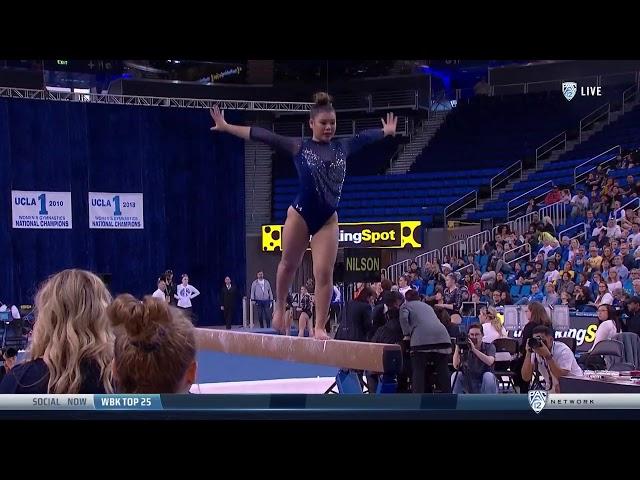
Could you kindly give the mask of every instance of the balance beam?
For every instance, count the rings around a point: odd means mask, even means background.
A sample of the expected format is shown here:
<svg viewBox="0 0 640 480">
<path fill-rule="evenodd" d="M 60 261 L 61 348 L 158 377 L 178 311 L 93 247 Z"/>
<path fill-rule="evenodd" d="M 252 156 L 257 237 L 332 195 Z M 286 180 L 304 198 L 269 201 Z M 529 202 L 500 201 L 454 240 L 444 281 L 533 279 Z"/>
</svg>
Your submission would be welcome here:
<svg viewBox="0 0 640 480">
<path fill-rule="evenodd" d="M 324 341 L 311 338 L 235 331 L 229 330 L 196 328 L 196 341 L 198 350 L 209 350 L 227 353 L 262 357 L 313 364 L 332 366 L 345 369 L 362 370 L 393 375 L 399 373 L 402 365 L 402 356 L 400 346 L 395 344 L 385 344 L 332 340 Z"/>
</svg>

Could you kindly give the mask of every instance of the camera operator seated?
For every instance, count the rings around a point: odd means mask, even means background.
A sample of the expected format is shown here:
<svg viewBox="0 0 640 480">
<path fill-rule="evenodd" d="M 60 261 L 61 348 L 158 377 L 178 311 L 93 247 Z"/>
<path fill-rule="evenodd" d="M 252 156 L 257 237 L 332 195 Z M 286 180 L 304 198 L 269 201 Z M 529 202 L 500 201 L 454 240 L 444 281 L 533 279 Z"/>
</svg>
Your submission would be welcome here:
<svg viewBox="0 0 640 480">
<path fill-rule="evenodd" d="M 529 382 L 534 379 L 532 386 L 535 390 L 538 379 L 535 371 L 539 372 L 544 377 L 546 390 L 560 394 L 558 378 L 571 375 L 576 376 L 582 376 L 582 371 L 578 364 L 572 351 L 565 343 L 553 341 L 553 330 L 549 327 L 542 324 L 533 328 L 533 335 L 527 342 L 526 353 L 521 372 L 523 380 Z"/>
<path fill-rule="evenodd" d="M 453 366 L 458 370 L 451 375 L 452 393 L 481 393 L 493 394 L 498 393 L 497 379 L 492 372 L 492 368 L 495 361 L 496 348 L 493 344 L 482 342 L 483 334 L 480 324 L 474 324 L 469 327 L 468 338 L 463 334 L 456 341 L 456 346 L 453 358 Z"/>
</svg>

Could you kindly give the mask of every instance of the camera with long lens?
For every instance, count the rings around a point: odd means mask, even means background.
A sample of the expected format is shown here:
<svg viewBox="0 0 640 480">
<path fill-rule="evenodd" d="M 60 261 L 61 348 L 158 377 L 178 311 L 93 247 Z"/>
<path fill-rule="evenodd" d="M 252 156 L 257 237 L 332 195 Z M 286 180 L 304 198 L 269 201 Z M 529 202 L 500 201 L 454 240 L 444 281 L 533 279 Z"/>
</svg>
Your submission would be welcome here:
<svg viewBox="0 0 640 480">
<path fill-rule="evenodd" d="M 527 344 L 529 348 L 534 349 L 540 348 L 544 345 L 542 340 L 538 337 L 531 337 L 530 339 L 529 337 Z"/>
<path fill-rule="evenodd" d="M 456 344 L 459 348 L 460 350 L 464 350 L 469 349 L 469 338 L 467 333 L 465 332 L 461 332 L 456 339 Z"/>
</svg>

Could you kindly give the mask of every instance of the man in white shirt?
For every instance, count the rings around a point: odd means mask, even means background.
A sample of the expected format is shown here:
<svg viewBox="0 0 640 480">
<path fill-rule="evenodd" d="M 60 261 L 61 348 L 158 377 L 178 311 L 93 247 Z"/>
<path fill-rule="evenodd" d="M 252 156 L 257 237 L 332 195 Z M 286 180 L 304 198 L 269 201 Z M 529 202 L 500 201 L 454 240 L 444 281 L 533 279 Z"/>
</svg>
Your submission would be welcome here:
<svg viewBox="0 0 640 480">
<path fill-rule="evenodd" d="M 533 329 L 533 336 L 529 340 L 526 349 L 526 354 L 521 371 L 522 379 L 529 383 L 534 375 L 535 369 L 544 377 L 546 390 L 555 393 L 560 393 L 559 384 L 559 378 L 567 376 L 582 376 L 583 372 L 579 366 L 572 351 L 566 344 L 553 341 L 553 329 L 544 325 L 539 325 Z"/>
<path fill-rule="evenodd" d="M 591 236 L 592 238 L 596 238 L 598 236 L 601 229 L 604 228 L 602 219 L 598 218 L 597 220 L 596 218 L 596 226 L 592 231 Z"/>
<path fill-rule="evenodd" d="M 581 216 L 585 216 L 585 213 L 588 207 L 589 200 L 584 194 L 583 190 L 578 190 L 578 193 L 572 197 L 570 203 L 572 207 L 571 213 L 571 217 Z"/>
<path fill-rule="evenodd" d="M 152 295 L 152 297 L 157 298 L 168 303 L 169 302 L 169 298 L 166 294 L 166 285 L 165 281 L 161 278 L 160 278 L 157 283 L 157 289 Z"/>
<path fill-rule="evenodd" d="M 545 273 L 544 277 L 545 283 L 554 282 L 560 279 L 560 274 L 558 270 L 556 268 L 555 262 L 549 261 L 548 266 L 552 267 Z"/>
<path fill-rule="evenodd" d="M 640 225 L 639 225 L 635 223 L 632 226 L 632 232 L 628 235 L 628 240 L 631 244 L 633 249 L 640 247 Z"/>
<path fill-rule="evenodd" d="M 615 220 L 613 219 L 609 219 L 607 223 L 607 229 L 606 227 L 607 232 L 606 236 L 609 238 L 620 238 L 622 234 L 619 225 L 617 225 Z"/>
</svg>

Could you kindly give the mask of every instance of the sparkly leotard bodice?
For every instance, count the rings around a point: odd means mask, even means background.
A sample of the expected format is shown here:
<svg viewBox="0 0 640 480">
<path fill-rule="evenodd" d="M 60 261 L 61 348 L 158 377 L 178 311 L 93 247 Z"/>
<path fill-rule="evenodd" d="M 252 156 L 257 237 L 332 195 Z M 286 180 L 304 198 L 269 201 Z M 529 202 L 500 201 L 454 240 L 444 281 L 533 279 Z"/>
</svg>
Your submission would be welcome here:
<svg viewBox="0 0 640 480">
<path fill-rule="evenodd" d="M 298 174 L 300 184 L 298 193 L 292 205 L 302 216 L 306 222 L 311 235 L 315 234 L 335 212 L 338 206 L 346 173 L 346 160 L 348 156 L 366 145 L 384 137 L 382 129 L 366 130 L 353 137 L 327 143 L 319 142 L 309 139 L 302 139 L 280 136 L 268 130 L 252 126 L 250 135 L 252 140 L 260 141 L 292 155 Z"/>
</svg>

